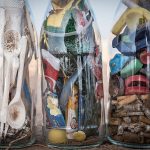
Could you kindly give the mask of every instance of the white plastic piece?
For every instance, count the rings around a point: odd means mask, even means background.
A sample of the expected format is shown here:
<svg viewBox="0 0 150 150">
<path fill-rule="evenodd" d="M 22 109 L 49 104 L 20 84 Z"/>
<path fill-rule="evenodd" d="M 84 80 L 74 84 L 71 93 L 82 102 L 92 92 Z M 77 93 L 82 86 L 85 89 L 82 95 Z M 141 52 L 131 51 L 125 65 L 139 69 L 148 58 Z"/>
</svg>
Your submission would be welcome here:
<svg viewBox="0 0 150 150">
<path fill-rule="evenodd" d="M 13 55 L 12 64 L 12 69 L 11 82 L 11 86 L 10 84 L 11 88 L 15 85 L 15 83 L 17 74 L 19 66 L 19 59 L 17 55 L 15 55 L 14 57 Z"/>
<path fill-rule="evenodd" d="M 6 32 L 9 30 L 13 30 L 19 33 L 20 35 L 21 31 L 21 27 L 23 27 L 21 25 L 23 13 L 23 9 L 19 9 L 9 8 L 7 9 L 6 10 L 6 22 L 7 20 L 6 25 Z"/>
<path fill-rule="evenodd" d="M 4 88 L 4 92 L 3 99 L 2 103 L 0 117 L 1 115 L 1 133 L 3 132 L 4 126 L 6 122 L 7 118 L 7 114 L 8 104 L 9 99 L 10 83 L 10 75 L 11 71 L 10 73 L 12 58 L 12 53 L 7 51 L 5 51 L 4 56 L 5 54 L 5 58 L 7 62 L 6 74 Z"/>
<path fill-rule="evenodd" d="M 20 65 L 18 73 L 17 83 L 17 87 L 15 96 L 8 106 L 7 121 L 10 126 L 15 129 L 21 129 L 24 124 L 26 116 L 26 112 L 24 104 L 21 97 L 21 93 L 23 77 L 24 66 L 25 58 L 27 47 L 27 41 L 26 37 L 22 37 L 21 40 L 20 45 L 22 46 L 21 50 L 20 59 Z"/>
</svg>

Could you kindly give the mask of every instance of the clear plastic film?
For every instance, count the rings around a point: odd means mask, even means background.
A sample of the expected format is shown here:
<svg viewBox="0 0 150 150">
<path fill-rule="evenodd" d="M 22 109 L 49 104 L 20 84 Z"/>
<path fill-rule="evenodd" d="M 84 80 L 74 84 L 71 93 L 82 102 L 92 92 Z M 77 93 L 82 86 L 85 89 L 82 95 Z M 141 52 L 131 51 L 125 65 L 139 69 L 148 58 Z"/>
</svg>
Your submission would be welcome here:
<svg viewBox="0 0 150 150">
<path fill-rule="evenodd" d="M 20 0 L 1 0 L 0 3 L 0 62 L 0 83 L 1 81 L 0 90 L 0 148 L 4 148 L 8 146 L 12 148 L 19 148 L 31 145 L 34 141 L 32 136 L 33 114 L 33 104 L 31 96 L 29 73 L 28 66 L 32 57 L 33 49 L 33 43 L 31 42 L 31 38 L 27 22 L 26 13 L 24 9 L 24 1 Z"/>
<path fill-rule="evenodd" d="M 75 1 L 75 0 L 68 1 L 54 0 L 52 2 L 53 9 L 50 14 L 46 19 L 43 25 L 43 30 L 41 40 L 41 51 L 43 67 L 43 78 L 44 82 L 43 91 L 44 114 L 46 127 L 45 132 L 47 140 L 46 140 L 49 147 L 68 147 L 70 146 L 76 148 L 80 146 L 82 147 L 98 146 L 103 140 L 105 128 L 104 127 L 104 115 L 102 110 L 103 104 L 103 90 L 102 67 L 102 55 L 100 39 L 97 39 L 99 33 L 97 32 L 95 21 L 88 7 L 84 0 Z"/>
<path fill-rule="evenodd" d="M 109 63 L 110 76 L 109 81 L 109 92 L 110 96 L 109 103 L 108 123 L 107 130 L 108 138 L 112 143 L 126 146 L 131 147 L 139 148 L 139 146 L 145 148 L 150 148 L 149 123 L 149 115 L 150 109 L 149 105 L 150 95 L 150 49 L 149 45 L 150 39 L 150 14 L 149 10 L 150 2 L 147 0 L 122 0 L 119 5 L 119 11 L 116 12 L 114 21 L 112 29 L 112 33 L 110 39 L 109 54 L 110 58 Z"/>
</svg>

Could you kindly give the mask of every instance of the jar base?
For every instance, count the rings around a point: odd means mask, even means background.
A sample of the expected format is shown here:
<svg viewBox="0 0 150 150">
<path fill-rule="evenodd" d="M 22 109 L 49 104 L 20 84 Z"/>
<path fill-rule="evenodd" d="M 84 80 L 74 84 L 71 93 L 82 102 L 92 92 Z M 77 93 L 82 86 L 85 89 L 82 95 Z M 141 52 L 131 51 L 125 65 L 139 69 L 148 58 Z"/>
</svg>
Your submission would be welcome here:
<svg viewBox="0 0 150 150">
<path fill-rule="evenodd" d="M 35 143 L 35 138 L 31 138 L 31 140 L 30 141 L 23 144 L 13 145 L 12 143 L 12 146 L 8 145 L 0 145 L 0 149 L 5 149 L 9 148 L 14 149 L 18 149 L 25 148 L 31 146 Z"/>
<path fill-rule="evenodd" d="M 122 146 L 128 148 L 142 149 L 150 149 L 150 144 L 137 144 L 131 143 L 131 144 L 123 142 L 122 142 L 115 140 L 108 136 L 107 138 L 109 142 L 115 145 Z"/>
<path fill-rule="evenodd" d="M 65 146 L 65 144 L 63 145 L 58 145 L 48 144 L 48 147 L 51 148 L 58 148 L 59 150 L 59 148 L 67 150 L 78 149 L 82 149 L 95 148 L 100 146 L 103 142 L 102 140 L 101 142 L 98 142 L 90 145 L 86 144 L 88 145 L 69 145 Z"/>
</svg>

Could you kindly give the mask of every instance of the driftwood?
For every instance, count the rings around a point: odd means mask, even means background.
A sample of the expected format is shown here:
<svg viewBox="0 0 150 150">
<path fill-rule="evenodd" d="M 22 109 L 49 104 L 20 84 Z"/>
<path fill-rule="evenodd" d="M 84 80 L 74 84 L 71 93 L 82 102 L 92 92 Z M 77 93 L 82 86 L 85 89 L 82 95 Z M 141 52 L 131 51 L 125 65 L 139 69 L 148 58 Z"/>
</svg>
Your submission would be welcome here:
<svg viewBox="0 0 150 150">
<path fill-rule="evenodd" d="M 121 106 L 129 104 L 137 100 L 138 99 L 137 95 L 130 95 L 132 96 L 127 96 L 127 97 L 119 101 L 118 104 L 119 105 Z"/>
<path fill-rule="evenodd" d="M 121 124 L 121 119 L 119 118 L 111 118 L 110 122 L 110 126 L 111 125 L 117 126 Z"/>
<path fill-rule="evenodd" d="M 113 112 L 111 115 L 110 122 L 109 121 L 110 127 L 110 133 L 113 139 L 122 142 L 133 143 L 148 144 L 146 143 L 150 142 L 150 111 L 149 107 L 150 101 L 149 103 L 150 98 L 150 94 L 146 94 L 144 95 L 135 95 L 119 96 L 114 100 L 111 101 L 112 107 L 114 107 Z"/>
<path fill-rule="evenodd" d="M 139 121 L 144 123 L 150 125 L 150 119 L 148 119 L 148 118 L 144 116 L 140 116 L 139 119 Z"/>
<path fill-rule="evenodd" d="M 119 116 L 119 118 L 123 117 L 136 116 L 143 116 L 145 114 L 142 112 L 130 112 L 123 111 L 115 113 L 111 116 L 118 118 Z"/>
</svg>

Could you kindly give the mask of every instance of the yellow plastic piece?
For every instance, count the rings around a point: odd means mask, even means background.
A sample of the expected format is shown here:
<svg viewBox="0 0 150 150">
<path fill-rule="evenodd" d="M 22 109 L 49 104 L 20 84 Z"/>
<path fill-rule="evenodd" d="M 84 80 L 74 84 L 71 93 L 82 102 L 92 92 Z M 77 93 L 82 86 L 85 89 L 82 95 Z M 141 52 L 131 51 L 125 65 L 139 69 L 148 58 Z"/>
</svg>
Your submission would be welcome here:
<svg viewBox="0 0 150 150">
<path fill-rule="evenodd" d="M 150 21 L 150 12 L 147 10 L 143 8 L 139 7 L 135 8 L 128 9 L 124 12 L 120 18 L 114 26 L 112 30 L 112 33 L 116 35 L 120 35 L 119 34 L 125 26 L 126 25 L 126 21 L 128 17 L 135 14 L 143 17 L 148 21 Z"/>
<path fill-rule="evenodd" d="M 66 131 L 62 129 L 50 129 L 48 133 L 48 139 L 51 144 L 62 144 L 67 142 L 67 140 Z"/>
<path fill-rule="evenodd" d="M 79 0 L 77 1 L 75 6 L 78 7 L 78 6 L 81 1 L 82 0 Z"/>
<path fill-rule="evenodd" d="M 66 12 L 67 11 L 71 8 L 74 1 L 75 0 L 70 0 L 68 3 L 63 9 L 58 6 L 54 4 L 53 7 L 54 7 L 57 9 L 55 10 L 56 12 L 48 17 L 47 26 L 60 27 L 61 27 L 61 24 L 64 16 Z"/>
<path fill-rule="evenodd" d="M 81 142 L 85 140 L 86 138 L 86 134 L 82 131 L 77 131 L 79 132 L 74 132 L 73 135 L 73 139 L 79 142 Z"/>
</svg>

